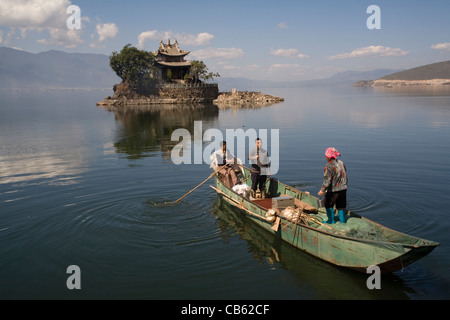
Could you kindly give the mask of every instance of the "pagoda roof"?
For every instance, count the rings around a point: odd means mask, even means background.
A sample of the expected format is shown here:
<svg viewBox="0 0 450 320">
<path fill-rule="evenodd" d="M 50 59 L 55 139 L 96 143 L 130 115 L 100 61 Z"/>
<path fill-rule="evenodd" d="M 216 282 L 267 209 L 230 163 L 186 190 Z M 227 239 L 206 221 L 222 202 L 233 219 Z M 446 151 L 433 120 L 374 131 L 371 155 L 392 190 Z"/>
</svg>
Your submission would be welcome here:
<svg viewBox="0 0 450 320">
<path fill-rule="evenodd" d="M 154 54 L 155 56 L 159 54 L 160 54 L 168 56 L 184 56 L 189 55 L 190 51 L 181 50 L 178 45 L 177 39 L 174 44 L 171 44 L 169 39 L 168 44 L 164 44 L 162 40 L 161 40 L 159 49 Z"/>
<path fill-rule="evenodd" d="M 191 62 L 190 61 L 176 62 L 172 62 L 160 61 L 156 60 L 157 64 L 165 66 L 174 67 L 184 67 L 191 66 Z"/>
</svg>

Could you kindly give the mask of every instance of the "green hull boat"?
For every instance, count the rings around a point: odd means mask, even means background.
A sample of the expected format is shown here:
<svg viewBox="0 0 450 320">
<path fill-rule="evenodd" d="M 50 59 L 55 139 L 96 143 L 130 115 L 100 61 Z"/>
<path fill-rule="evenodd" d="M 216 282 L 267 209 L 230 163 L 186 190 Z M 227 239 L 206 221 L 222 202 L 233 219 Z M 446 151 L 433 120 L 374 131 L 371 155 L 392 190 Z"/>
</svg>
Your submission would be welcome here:
<svg viewBox="0 0 450 320">
<path fill-rule="evenodd" d="M 227 179 L 217 172 L 215 176 L 216 186 L 210 186 L 226 201 L 238 209 L 257 225 L 295 247 L 323 260 L 338 266 L 366 273 L 369 267 L 376 266 L 380 268 L 381 273 L 391 273 L 402 269 L 430 253 L 439 243 L 407 235 L 388 228 L 349 211 L 346 211 L 347 223 L 340 223 L 336 216 L 336 224 L 327 224 L 322 221 L 327 220 L 325 208 L 321 208 L 319 203 L 318 198 L 283 183 L 274 178 L 269 178 L 266 184 L 267 196 L 263 199 L 253 198 L 244 193 L 234 191 Z M 240 165 L 243 182 L 242 186 L 248 190 L 250 183 L 250 169 Z"/>
</svg>

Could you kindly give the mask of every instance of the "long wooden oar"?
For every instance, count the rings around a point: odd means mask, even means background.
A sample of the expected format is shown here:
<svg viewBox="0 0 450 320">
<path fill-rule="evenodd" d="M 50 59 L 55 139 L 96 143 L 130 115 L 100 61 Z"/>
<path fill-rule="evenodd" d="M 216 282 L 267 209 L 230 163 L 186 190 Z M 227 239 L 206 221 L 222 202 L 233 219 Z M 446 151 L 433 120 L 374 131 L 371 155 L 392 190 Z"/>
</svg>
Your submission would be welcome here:
<svg viewBox="0 0 450 320">
<path fill-rule="evenodd" d="M 169 202 L 164 203 L 164 205 L 171 205 L 179 202 L 191 193 L 197 189 L 205 183 L 210 179 L 218 172 L 223 168 L 219 167 L 216 171 L 213 172 L 210 176 L 197 186 L 184 195 L 180 198 L 175 201 Z"/>
</svg>

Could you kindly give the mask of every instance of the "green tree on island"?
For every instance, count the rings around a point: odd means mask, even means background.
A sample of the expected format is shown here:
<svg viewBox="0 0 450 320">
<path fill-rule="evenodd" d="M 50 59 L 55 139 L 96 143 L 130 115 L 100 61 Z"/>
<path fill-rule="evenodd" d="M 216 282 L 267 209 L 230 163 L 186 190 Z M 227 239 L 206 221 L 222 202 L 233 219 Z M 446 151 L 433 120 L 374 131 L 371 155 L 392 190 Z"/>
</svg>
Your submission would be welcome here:
<svg viewBox="0 0 450 320">
<path fill-rule="evenodd" d="M 199 80 L 203 80 L 207 81 L 212 79 L 215 77 L 219 77 L 221 76 L 217 73 L 207 72 L 209 71 L 207 66 L 205 65 L 203 61 L 200 61 L 194 60 L 192 61 L 191 62 L 191 68 L 190 73 L 194 80 L 194 82 L 198 82 Z"/>
<path fill-rule="evenodd" d="M 152 53 L 144 50 L 140 50 L 130 45 L 132 44 L 128 44 L 123 47 L 120 53 L 114 51 L 110 57 L 110 66 L 120 78 L 139 94 L 147 94 L 154 93 L 156 88 L 156 81 L 151 75 L 157 70 L 154 66 L 155 62 L 155 58 Z"/>
</svg>

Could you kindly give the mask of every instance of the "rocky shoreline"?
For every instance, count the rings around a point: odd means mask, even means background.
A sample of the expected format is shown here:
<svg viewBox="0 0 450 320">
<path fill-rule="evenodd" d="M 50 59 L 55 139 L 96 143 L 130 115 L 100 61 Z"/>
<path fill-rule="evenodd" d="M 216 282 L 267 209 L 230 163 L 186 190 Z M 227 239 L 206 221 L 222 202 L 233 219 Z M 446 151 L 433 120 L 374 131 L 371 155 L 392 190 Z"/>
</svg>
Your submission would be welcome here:
<svg viewBox="0 0 450 320">
<path fill-rule="evenodd" d="M 114 96 L 107 96 L 104 100 L 97 103 L 97 106 L 106 107 L 146 106 L 158 104 L 194 104 L 198 103 L 205 104 L 211 103 L 223 107 L 231 106 L 236 107 L 258 107 L 283 102 L 283 98 L 261 93 L 261 92 L 238 91 L 234 89 L 230 92 L 223 92 L 219 93 L 217 85 L 215 86 L 192 87 L 188 86 L 177 86 L 161 89 L 158 93 L 144 96 L 138 95 L 125 84 L 122 83 L 114 86 Z"/>
<path fill-rule="evenodd" d="M 125 98 L 119 99 L 115 99 L 112 97 L 106 97 L 103 101 L 97 102 L 97 106 L 112 106 L 116 107 L 135 106 L 145 106 L 159 104 L 183 104 L 206 103 L 212 103 L 213 100 L 209 99 L 201 98 L 185 98 L 187 99 L 180 98 L 174 99 L 176 98 L 163 98 L 156 96 L 149 96 L 147 97 L 143 97 L 131 99 Z"/>
</svg>

